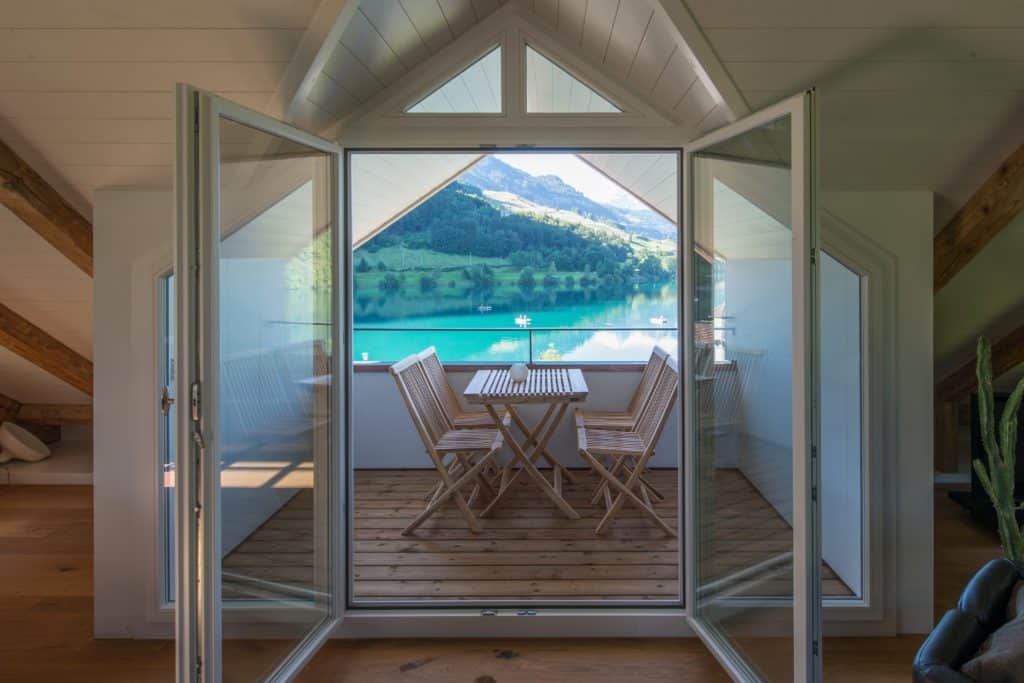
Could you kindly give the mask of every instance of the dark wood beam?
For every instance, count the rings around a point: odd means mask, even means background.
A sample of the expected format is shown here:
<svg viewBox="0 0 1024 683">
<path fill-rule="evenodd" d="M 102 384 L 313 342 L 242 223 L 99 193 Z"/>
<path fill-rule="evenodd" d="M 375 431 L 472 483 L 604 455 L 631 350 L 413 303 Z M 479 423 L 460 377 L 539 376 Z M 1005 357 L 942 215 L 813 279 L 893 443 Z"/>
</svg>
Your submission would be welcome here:
<svg viewBox="0 0 1024 683">
<path fill-rule="evenodd" d="M 15 400 L 5 395 L 0 394 L 0 422 L 2 422 L 14 419 L 21 408 L 21 404 Z"/>
<path fill-rule="evenodd" d="M 88 275 L 93 276 L 93 233 L 91 223 L 76 210 L 48 183 L 7 145 L 0 140 L 0 202 L 25 223 Z"/>
<path fill-rule="evenodd" d="M 1017 216 L 1024 207 L 1024 145 L 1020 145 L 995 171 L 934 238 L 934 291 L 938 292 Z"/>
<path fill-rule="evenodd" d="M 1024 323 L 992 344 L 992 363 L 993 377 L 998 377 L 1024 362 Z M 967 362 L 936 385 L 936 400 L 949 402 L 959 400 L 977 388 L 976 370 L 976 359 Z"/>
<path fill-rule="evenodd" d="M 0 303 L 0 345 L 5 347 L 53 375 L 90 396 L 92 395 L 93 373 L 93 366 L 90 360 L 82 356 L 4 305 Z"/>
<path fill-rule="evenodd" d="M 87 425 L 92 423 L 93 416 L 92 405 L 84 404 L 22 404 L 16 415 L 17 422 L 47 425 Z"/>
</svg>

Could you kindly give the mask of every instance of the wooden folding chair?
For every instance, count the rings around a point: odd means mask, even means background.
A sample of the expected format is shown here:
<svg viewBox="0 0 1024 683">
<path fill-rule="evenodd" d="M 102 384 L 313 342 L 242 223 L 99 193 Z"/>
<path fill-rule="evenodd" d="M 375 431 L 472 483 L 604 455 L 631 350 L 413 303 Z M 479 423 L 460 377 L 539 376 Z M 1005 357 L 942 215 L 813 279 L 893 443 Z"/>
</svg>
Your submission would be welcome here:
<svg viewBox="0 0 1024 683">
<path fill-rule="evenodd" d="M 463 409 L 447 378 L 446 374 L 434 347 L 432 345 L 417 355 L 437 400 L 442 409 L 455 429 L 492 428 L 497 427 L 488 412 L 482 410 L 467 410 Z M 508 417 L 504 410 L 500 410 L 499 415 L 507 423 Z"/>
<path fill-rule="evenodd" d="M 674 361 L 668 359 L 659 375 L 651 395 L 635 430 L 605 430 L 582 427 L 577 429 L 579 452 L 581 456 L 603 480 L 597 495 L 603 497 L 607 511 L 594 532 L 599 535 L 603 533 L 618 514 L 627 500 L 637 506 L 643 514 L 669 535 L 676 537 L 676 532 L 657 514 L 651 497 L 661 498 L 643 475 L 672 409 L 678 392 L 678 373 Z M 600 460 L 606 457 L 615 461 L 610 471 Z M 613 500 L 612 490 L 619 494 Z"/>
<path fill-rule="evenodd" d="M 668 358 L 668 354 L 661 348 L 655 347 L 644 369 L 637 387 L 625 411 L 602 411 L 584 410 L 578 407 L 575 411 L 575 423 L 577 428 L 584 428 L 610 430 L 635 430 L 641 415 L 651 395 L 660 372 Z"/>
<path fill-rule="evenodd" d="M 391 366 L 390 371 L 396 382 L 427 452 L 441 479 L 440 485 L 433 490 L 426 508 L 402 531 L 403 536 L 410 534 L 450 499 L 454 500 L 474 534 L 481 532 L 481 527 L 469 504 L 479 495 L 491 498 L 496 494 L 482 474 L 485 467 L 500 449 L 504 441 L 498 429 L 454 429 L 435 398 L 417 355 L 413 355 Z M 468 502 L 463 496 L 461 490 L 472 483 L 473 489 Z M 445 458 L 450 455 L 451 459 L 446 463 Z"/>
</svg>

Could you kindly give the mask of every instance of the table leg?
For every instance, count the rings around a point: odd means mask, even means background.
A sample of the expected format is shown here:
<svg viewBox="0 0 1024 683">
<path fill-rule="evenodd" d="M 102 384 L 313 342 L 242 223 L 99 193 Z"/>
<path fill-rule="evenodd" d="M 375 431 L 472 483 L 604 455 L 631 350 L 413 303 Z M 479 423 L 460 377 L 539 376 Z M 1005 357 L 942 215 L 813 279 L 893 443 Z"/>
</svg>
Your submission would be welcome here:
<svg viewBox="0 0 1024 683">
<path fill-rule="evenodd" d="M 533 460 L 542 453 L 562 418 L 568 405 L 567 401 L 557 407 L 554 420 L 547 425 L 544 435 L 528 455 L 501 420 L 492 405 L 487 404 L 486 408 L 514 454 L 505 468 L 512 468 L 516 462 L 520 463 L 520 467 L 507 478 L 503 476 L 501 487 L 494 498 L 480 514 L 481 518 L 489 515 L 514 483 L 520 473 L 525 471 L 527 475 L 552 501 L 569 519 L 579 519 L 580 515 L 571 506 L 555 489 L 535 466 Z M 512 405 L 505 407 L 511 411 Z"/>
<path fill-rule="evenodd" d="M 558 404 L 553 404 L 549 406 L 541 420 L 534 429 L 530 429 L 518 413 L 511 405 L 507 407 L 512 420 L 524 435 L 526 439 L 522 446 L 526 450 L 537 443 L 537 435 L 541 433 L 551 415 Z M 576 479 L 567 468 L 558 462 L 546 448 L 539 451 L 539 456 L 544 458 L 553 469 L 560 470 L 564 479 L 570 483 L 576 483 Z M 554 422 L 556 427 L 560 423 L 562 415 Z"/>
</svg>

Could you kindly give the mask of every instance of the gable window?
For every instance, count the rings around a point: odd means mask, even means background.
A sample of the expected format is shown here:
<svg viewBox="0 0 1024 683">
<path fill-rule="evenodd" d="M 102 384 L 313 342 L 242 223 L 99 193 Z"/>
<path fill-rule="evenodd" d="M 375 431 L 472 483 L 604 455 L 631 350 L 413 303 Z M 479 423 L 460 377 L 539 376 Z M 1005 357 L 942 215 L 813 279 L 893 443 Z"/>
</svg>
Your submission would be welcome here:
<svg viewBox="0 0 1024 683">
<path fill-rule="evenodd" d="M 526 113 L 547 114 L 551 113 L 564 114 L 622 113 L 621 109 L 551 60 L 527 44 L 525 48 L 526 62 Z"/>
<path fill-rule="evenodd" d="M 502 112 L 502 51 L 500 45 L 491 50 L 405 111 L 414 114 L 498 114 Z"/>
</svg>

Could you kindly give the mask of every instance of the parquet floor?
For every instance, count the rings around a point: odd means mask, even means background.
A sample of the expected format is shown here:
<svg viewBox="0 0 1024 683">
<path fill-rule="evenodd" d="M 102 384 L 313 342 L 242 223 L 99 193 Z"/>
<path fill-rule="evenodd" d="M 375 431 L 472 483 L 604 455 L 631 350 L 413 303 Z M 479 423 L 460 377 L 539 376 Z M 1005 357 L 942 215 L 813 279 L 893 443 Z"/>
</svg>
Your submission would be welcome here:
<svg viewBox="0 0 1024 683">
<path fill-rule="evenodd" d="M 25 683 L 60 681 L 119 683 L 144 683 L 174 680 L 174 642 L 169 640 L 93 640 L 92 487 L 0 486 L 0 681 Z M 698 639 L 490 639 L 381 640 L 371 641 L 334 640 L 326 644 L 300 676 L 301 681 L 347 683 L 388 683 L 407 680 L 434 683 L 548 683 L 575 680 L 590 683 L 619 683 L 632 681 L 705 683 L 729 680 Z M 935 555 L 936 613 L 949 608 L 968 579 L 984 562 L 1001 554 L 994 535 L 978 526 L 940 490 L 935 495 Z M 909 680 L 911 660 L 923 636 L 905 636 L 894 638 L 827 638 L 824 646 L 826 679 L 832 683 L 895 683 Z M 255 666 L 265 664 L 274 653 L 258 640 L 244 646 Z"/>
</svg>

